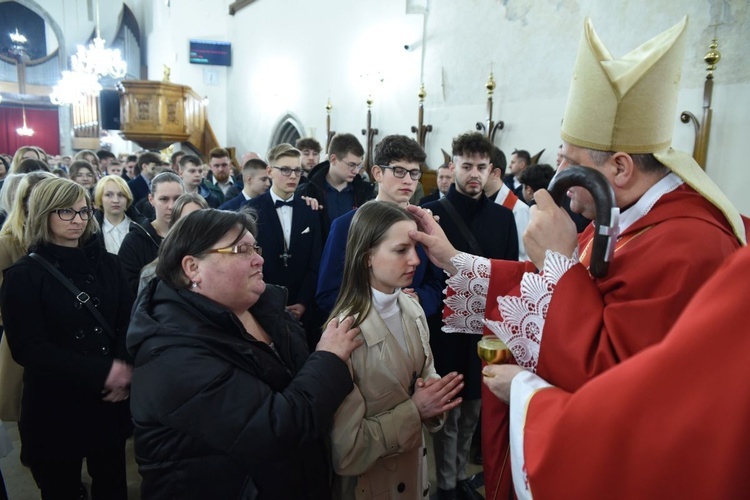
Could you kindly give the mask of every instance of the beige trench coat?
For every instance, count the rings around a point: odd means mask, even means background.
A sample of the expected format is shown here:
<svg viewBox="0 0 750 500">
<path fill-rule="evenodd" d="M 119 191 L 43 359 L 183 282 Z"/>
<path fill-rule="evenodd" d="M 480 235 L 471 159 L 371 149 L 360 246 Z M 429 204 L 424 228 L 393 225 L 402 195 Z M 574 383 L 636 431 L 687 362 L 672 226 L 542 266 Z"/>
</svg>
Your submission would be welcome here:
<svg viewBox="0 0 750 500">
<path fill-rule="evenodd" d="M 20 417 L 21 399 L 23 388 L 23 368 L 12 359 L 6 336 L 4 334 L 0 343 L 0 421 L 18 421 Z M 10 235 L 1 235 L 0 240 L 0 286 L 3 281 L 3 272 L 28 253 L 20 243 Z M 2 326 L 2 319 L 0 315 L 0 326 Z"/>
<path fill-rule="evenodd" d="M 415 299 L 401 292 L 398 299 L 404 321 L 405 335 L 409 350 L 407 354 L 388 329 L 378 313 L 373 309 L 360 327 L 365 344 L 353 352 L 350 361 L 355 387 L 336 411 L 332 433 L 333 468 L 338 476 L 334 480 L 334 497 L 344 499 L 423 499 L 429 496 L 426 450 L 422 432 L 422 424 L 416 407 L 411 400 L 413 385 L 417 377 L 425 379 L 438 377 L 429 345 L 429 334 L 423 310 Z M 425 424 L 432 433 L 442 426 L 444 415 Z"/>
</svg>

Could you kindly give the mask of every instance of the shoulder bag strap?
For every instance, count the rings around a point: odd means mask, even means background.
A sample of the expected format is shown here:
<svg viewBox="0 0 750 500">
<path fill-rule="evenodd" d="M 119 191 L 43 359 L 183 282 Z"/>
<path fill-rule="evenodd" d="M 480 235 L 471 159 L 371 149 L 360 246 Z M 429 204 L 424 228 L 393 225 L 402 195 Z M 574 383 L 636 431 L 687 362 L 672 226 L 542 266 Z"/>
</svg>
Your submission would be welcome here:
<svg viewBox="0 0 750 500">
<path fill-rule="evenodd" d="M 483 256 L 483 252 L 478 242 L 458 213 L 451 202 L 449 201 L 447 197 L 443 197 L 439 201 L 458 228 L 469 246 L 471 253 L 478 256 Z"/>
<path fill-rule="evenodd" d="M 90 296 L 86 293 L 81 291 L 67 278 L 47 260 L 37 253 L 31 253 L 29 256 L 43 266 L 47 270 L 76 297 L 80 304 L 84 305 L 94 317 L 101 325 L 109 337 L 115 340 L 115 334 L 111 327 L 107 321 L 96 308 L 90 299 Z"/>
</svg>

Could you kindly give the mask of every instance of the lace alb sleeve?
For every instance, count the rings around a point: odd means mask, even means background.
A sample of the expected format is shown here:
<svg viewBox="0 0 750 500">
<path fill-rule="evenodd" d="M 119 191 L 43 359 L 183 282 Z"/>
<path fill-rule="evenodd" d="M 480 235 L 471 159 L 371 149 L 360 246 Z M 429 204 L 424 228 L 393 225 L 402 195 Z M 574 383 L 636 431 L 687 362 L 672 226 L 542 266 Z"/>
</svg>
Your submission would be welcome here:
<svg viewBox="0 0 750 500">
<path fill-rule="evenodd" d="M 445 303 L 450 310 L 450 315 L 445 318 L 444 322 L 443 331 L 451 333 L 458 333 L 481 334 L 482 330 L 490 275 L 490 263 L 489 259 L 465 253 L 460 253 L 450 260 L 458 272 L 447 280 L 447 286 L 455 292 L 446 298 Z"/>
<path fill-rule="evenodd" d="M 572 258 L 547 250 L 542 274 L 525 273 L 522 278 L 520 287 L 521 295 L 497 297 L 498 307 L 503 319 L 502 321 L 485 321 L 487 327 L 509 347 L 519 365 L 535 373 L 538 361 L 541 340 L 550 301 L 556 285 L 565 272 L 578 263 L 577 251 Z"/>
</svg>

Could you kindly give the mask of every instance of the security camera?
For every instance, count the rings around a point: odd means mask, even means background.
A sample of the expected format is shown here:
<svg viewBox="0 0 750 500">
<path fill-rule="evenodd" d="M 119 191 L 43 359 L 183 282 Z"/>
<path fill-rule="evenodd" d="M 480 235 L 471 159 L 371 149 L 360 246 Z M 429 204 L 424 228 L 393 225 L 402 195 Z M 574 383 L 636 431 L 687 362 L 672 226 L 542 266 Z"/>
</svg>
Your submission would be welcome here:
<svg viewBox="0 0 750 500">
<path fill-rule="evenodd" d="M 409 51 L 411 50 L 411 46 L 409 44 L 405 44 L 403 47 L 405 51 Z"/>
</svg>

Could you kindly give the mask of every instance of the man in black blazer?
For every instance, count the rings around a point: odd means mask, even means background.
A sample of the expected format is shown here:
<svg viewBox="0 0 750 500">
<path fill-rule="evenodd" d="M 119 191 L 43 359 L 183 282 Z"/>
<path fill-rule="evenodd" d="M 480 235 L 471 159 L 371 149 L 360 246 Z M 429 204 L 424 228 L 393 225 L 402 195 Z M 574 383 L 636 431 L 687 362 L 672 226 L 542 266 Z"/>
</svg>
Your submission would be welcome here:
<svg viewBox="0 0 750 500">
<path fill-rule="evenodd" d="M 522 192 L 523 186 L 519 179 L 522 172 L 531 165 L 531 157 L 527 150 L 514 150 L 511 156 L 510 162 L 508 166 L 508 172 L 504 178 L 504 182 L 519 199 L 524 200 Z"/>
<path fill-rule="evenodd" d="M 423 205 L 433 201 L 437 201 L 446 195 L 454 181 L 454 175 L 449 163 L 444 163 L 437 168 L 436 177 L 437 189 L 432 193 L 421 198 L 418 205 Z"/>
<path fill-rule="evenodd" d="M 258 233 L 257 242 L 262 247 L 264 262 L 263 268 L 264 282 L 285 286 L 288 290 L 287 310 L 304 323 L 310 334 L 318 325 L 311 325 L 310 312 L 316 289 L 321 251 L 321 225 L 319 212 L 313 211 L 301 197 L 294 195 L 301 177 L 301 152 L 285 142 L 268 151 L 268 174 L 272 180 L 272 186 L 267 192 L 250 200 L 247 205 L 257 211 Z"/>
<path fill-rule="evenodd" d="M 151 180 L 156 174 L 156 168 L 161 165 L 161 158 L 155 153 L 148 152 L 143 154 L 139 157 L 134 170 L 136 177 L 128 182 L 128 186 L 133 196 L 133 206 L 142 199 L 147 197 L 150 192 L 150 186 Z"/>
</svg>

